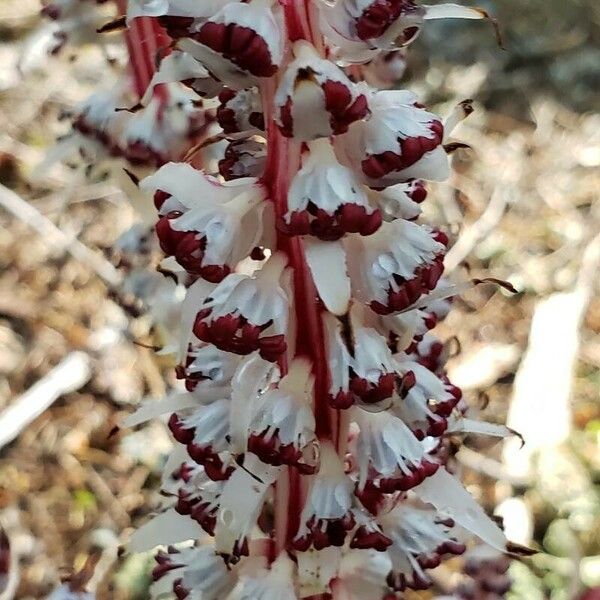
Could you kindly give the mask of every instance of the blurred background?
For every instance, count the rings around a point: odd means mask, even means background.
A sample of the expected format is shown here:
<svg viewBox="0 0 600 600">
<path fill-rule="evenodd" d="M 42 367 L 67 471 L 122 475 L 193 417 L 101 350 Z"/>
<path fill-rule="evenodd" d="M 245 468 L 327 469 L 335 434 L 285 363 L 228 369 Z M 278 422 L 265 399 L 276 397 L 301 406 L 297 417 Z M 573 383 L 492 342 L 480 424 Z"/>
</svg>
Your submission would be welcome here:
<svg viewBox="0 0 600 600">
<path fill-rule="evenodd" d="M 448 183 L 430 188 L 431 217 L 445 224 L 456 240 L 446 265 L 455 277 L 494 277 L 510 281 L 521 292 L 515 295 L 480 287 L 460 298 L 439 333 L 445 340 L 456 335 L 456 354 L 450 364 L 450 376 L 486 420 L 507 423 L 523 435 L 527 444 L 469 440 L 456 456 L 471 493 L 503 519 L 509 538 L 540 551 L 536 556 L 513 562 L 510 571 L 514 584 L 508 598 L 531 600 L 572 600 L 600 583 L 600 58 L 600 4 L 595 0 L 488 0 L 481 4 L 498 18 L 505 46 L 500 49 L 489 22 L 431 23 L 410 50 L 404 82 L 442 115 L 458 101 L 472 97 L 476 111 L 455 132 L 454 139 L 469 146 L 453 152 L 454 174 Z M 92 552 L 99 561 L 91 585 L 102 599 L 146 599 L 151 556 L 122 556 L 117 549 L 156 504 L 161 465 L 171 444 L 165 426 L 158 421 L 137 429 L 113 429 L 144 397 L 162 397 L 172 374 L 148 346 L 157 343 L 149 318 L 125 291 L 115 291 L 115 240 L 135 222 L 135 214 L 114 181 L 97 176 L 90 182 L 80 170 L 65 164 L 42 174 L 38 169 L 57 138 L 69 129 L 62 116 L 103 82 L 110 83 L 115 71 L 98 47 L 83 45 L 46 56 L 38 0 L 0 0 L 0 517 L 20 564 L 17 598 L 43 598 L 62 577 L 81 568 Z M 435 573 L 440 592 L 452 587 L 457 568 L 450 562 Z M 107 55 L 123 59 L 117 34 Z"/>
</svg>

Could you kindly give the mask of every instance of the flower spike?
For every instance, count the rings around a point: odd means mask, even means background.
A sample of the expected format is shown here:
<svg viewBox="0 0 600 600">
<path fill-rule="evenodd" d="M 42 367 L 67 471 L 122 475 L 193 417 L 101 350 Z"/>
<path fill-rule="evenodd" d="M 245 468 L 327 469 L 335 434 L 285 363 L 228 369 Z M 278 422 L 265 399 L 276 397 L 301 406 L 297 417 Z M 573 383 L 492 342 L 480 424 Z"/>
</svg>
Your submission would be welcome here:
<svg viewBox="0 0 600 600">
<path fill-rule="evenodd" d="M 76 107 L 71 133 L 59 144 L 57 155 L 75 154 L 90 173 L 101 165 L 128 175 L 127 183 L 137 204 L 146 201 L 145 225 L 124 236 L 119 246 L 126 292 L 140 292 L 153 324 L 165 339 L 162 355 L 173 354 L 176 378 L 166 399 L 144 404 L 126 419 L 130 426 L 164 413 L 176 444 L 166 464 L 162 485 L 164 510 L 132 536 L 131 548 L 143 551 L 159 545 L 151 592 L 154 599 L 200 600 L 391 599 L 409 589 L 424 589 L 432 584 L 427 572 L 447 557 L 464 552 L 467 535 L 476 536 L 499 553 L 513 546 L 451 473 L 449 439 L 475 433 L 500 438 L 514 433 L 504 426 L 476 421 L 445 372 L 452 342 L 440 338 L 435 328 L 451 310 L 451 296 L 485 279 L 457 285 L 442 279 L 449 236 L 426 223 L 427 181 L 444 181 L 450 172 L 448 139 L 455 126 L 473 110 L 470 101 L 463 101 L 444 122 L 395 81 L 405 71 L 408 48 L 429 18 L 487 18 L 483 11 L 454 4 L 421 5 L 417 0 L 118 0 L 119 17 L 101 28 L 93 0 L 54 0 L 45 4 L 44 14 L 53 21 L 51 51 L 58 51 L 69 38 L 80 43 L 97 27 L 105 31 L 125 28 L 132 75 Z M 161 249 L 165 257 L 152 275 L 137 266 L 150 264 Z"/>
</svg>

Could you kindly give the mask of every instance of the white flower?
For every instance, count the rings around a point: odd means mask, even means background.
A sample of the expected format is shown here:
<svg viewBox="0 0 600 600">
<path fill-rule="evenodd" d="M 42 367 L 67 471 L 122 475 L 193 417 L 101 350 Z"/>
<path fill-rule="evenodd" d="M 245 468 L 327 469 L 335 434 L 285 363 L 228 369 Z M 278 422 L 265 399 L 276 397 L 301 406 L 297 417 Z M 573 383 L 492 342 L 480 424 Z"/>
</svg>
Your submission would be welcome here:
<svg viewBox="0 0 600 600">
<path fill-rule="evenodd" d="M 317 466 L 315 462 L 315 420 L 312 410 L 313 379 L 309 362 L 302 359 L 296 359 L 291 363 L 288 373 L 281 379 L 276 388 L 266 391 L 258 400 L 256 408 L 248 426 L 248 450 L 260 457 L 263 462 L 274 465 L 288 464 L 295 467 L 302 473 L 314 473 Z"/>
<path fill-rule="evenodd" d="M 251 277 L 239 274 L 230 274 L 211 292 L 211 296 L 204 301 L 197 315 L 193 330 L 195 335 L 201 340 L 215 344 L 220 349 L 239 354 L 248 354 L 256 350 L 267 360 L 274 361 L 286 351 L 286 343 L 284 338 L 287 328 L 289 304 L 289 297 L 283 286 L 287 287 L 285 270 L 286 260 L 283 255 L 277 254 L 271 256 L 264 266 Z"/>
<path fill-rule="evenodd" d="M 427 293 L 434 288 L 443 271 L 442 261 L 445 250 L 446 236 L 427 227 L 399 219 L 390 223 L 384 222 L 376 233 L 367 237 L 349 236 L 347 242 L 349 267 L 356 296 L 363 302 L 367 302 L 374 311 L 383 315 L 401 311 L 411 305 L 423 294 Z"/>
<path fill-rule="evenodd" d="M 205 464 L 206 460 L 211 460 L 222 452 L 228 449 L 227 437 L 229 433 L 229 400 L 221 399 L 194 409 L 189 416 L 174 415 L 169 425 L 175 436 L 176 431 L 189 432 L 187 444 L 190 456 L 200 464 Z M 184 434 L 177 433 L 180 437 Z"/>
<path fill-rule="evenodd" d="M 259 177 L 263 175 L 267 161 L 267 146 L 264 139 L 258 136 L 252 136 L 248 138 L 235 139 L 230 142 L 225 149 L 223 155 L 218 164 L 219 173 L 227 181 L 250 177 Z"/>
<path fill-rule="evenodd" d="M 323 14 L 326 27 L 325 32 L 337 46 L 341 46 L 344 52 L 343 56 L 349 55 L 357 60 L 366 60 L 370 55 L 366 53 L 367 49 L 389 50 L 408 45 L 416 39 L 425 20 L 431 19 L 452 18 L 477 19 L 489 18 L 485 12 L 479 9 L 452 4 L 438 4 L 431 6 L 421 6 L 413 0 L 399 0 L 383 2 L 379 0 L 338 0 L 334 3 L 323 0 Z"/>
<path fill-rule="evenodd" d="M 393 542 L 387 551 L 392 563 L 392 568 L 388 578 L 388 585 L 399 592 L 409 588 L 418 590 L 428 588 L 431 582 L 425 572 L 425 568 L 432 568 L 439 565 L 443 554 L 462 554 L 466 547 L 449 534 L 453 524 L 452 520 L 440 517 L 435 510 L 411 505 L 407 502 L 397 504 L 396 508 L 379 519 L 385 533 Z"/>
<path fill-rule="evenodd" d="M 159 590 L 165 589 L 174 592 L 177 597 L 186 598 L 193 600 L 222 600 L 232 588 L 234 584 L 233 574 L 228 570 L 222 558 L 216 553 L 213 545 L 204 545 L 200 547 L 172 549 L 167 553 L 161 552 L 156 557 L 157 565 L 154 569 L 153 574 L 154 581 L 163 580 L 153 586 L 155 595 L 159 596 Z"/>
<path fill-rule="evenodd" d="M 195 24 L 190 33 L 190 39 L 184 39 L 179 42 L 179 47 L 193 56 L 205 66 L 216 78 L 231 87 L 241 89 L 257 84 L 260 78 L 272 76 L 277 70 L 282 58 L 283 46 L 280 28 L 267 2 L 263 0 L 253 0 L 248 3 L 231 2 L 207 20 Z"/>
<path fill-rule="evenodd" d="M 350 124 L 365 117 L 368 111 L 367 98 L 348 78 L 343 71 L 327 60 L 320 58 L 313 46 L 304 40 L 294 43 L 294 52 L 295 58 L 287 67 L 275 95 L 276 114 L 275 119 L 284 135 L 304 141 L 346 132 Z"/>
<path fill-rule="evenodd" d="M 168 195 L 159 208 L 162 216 L 156 227 L 162 250 L 168 255 L 175 256 L 179 264 L 191 273 L 197 274 L 211 282 L 220 282 L 239 261 L 246 257 L 255 246 L 261 245 L 263 238 L 263 212 L 268 208 L 263 202 L 265 195 L 264 188 L 252 179 L 242 179 L 232 182 L 222 183 L 214 178 L 204 175 L 186 163 L 169 163 L 141 182 L 139 187 L 148 191 L 158 191 Z"/>
<path fill-rule="evenodd" d="M 353 495 L 351 482 L 344 472 L 342 464 L 333 446 L 329 443 L 322 443 L 321 448 L 321 464 L 318 474 L 314 476 L 309 493 L 300 517 L 300 527 L 293 542 L 293 547 L 300 551 L 307 551 L 312 545 L 317 551 L 331 546 L 342 546 L 348 533 L 354 526 L 355 522 L 352 513 Z"/>
<path fill-rule="evenodd" d="M 243 132 L 245 136 L 252 132 L 262 131 L 265 127 L 264 123 L 263 110 L 259 92 L 257 88 L 253 87 L 245 90 L 237 91 L 227 88 L 219 94 L 220 105 L 217 111 L 217 119 L 225 134 L 233 134 Z"/>
<path fill-rule="evenodd" d="M 370 235 L 381 225 L 381 214 L 369 205 L 368 196 L 360 181 L 349 168 L 343 166 L 337 161 L 329 140 L 321 139 L 309 142 L 309 153 L 304 157 L 302 167 L 292 180 L 288 196 L 287 212 L 278 224 L 279 229 L 289 235 L 300 235 L 311 234 L 323 240 L 335 240 L 350 232 Z"/>
<path fill-rule="evenodd" d="M 361 41 L 370 46 L 383 49 L 405 45 L 413 41 L 417 36 L 425 14 L 425 9 L 419 6 L 413 1 L 380 2 L 376 0 L 340 0 L 330 9 L 324 12 L 330 24 L 342 37 L 350 40 Z"/>
<path fill-rule="evenodd" d="M 202 528 L 208 535 L 214 535 L 217 514 L 220 504 L 220 497 L 222 493 L 224 482 L 211 480 L 203 467 L 187 462 L 182 464 L 174 475 L 179 484 L 176 490 L 177 498 L 175 509 L 180 515 L 190 515 Z"/>
<path fill-rule="evenodd" d="M 346 340 L 341 336 L 341 324 L 326 316 L 327 339 L 330 361 L 330 371 L 336 375 L 331 377 L 329 403 L 337 409 L 347 408 L 356 402 L 362 405 L 376 405 L 389 398 L 390 403 L 393 395 L 402 388 L 402 377 L 385 338 L 367 322 L 370 315 L 355 303 L 351 309 L 346 324 Z"/>
<path fill-rule="evenodd" d="M 293 581 L 294 571 L 294 564 L 286 554 L 282 552 L 268 568 L 250 563 L 240 577 L 236 586 L 225 600 L 296 600 L 297 598 Z"/>
<path fill-rule="evenodd" d="M 414 178 L 438 181 L 444 181 L 449 176 L 449 166 L 445 150 L 442 146 L 443 126 L 439 117 L 419 106 L 417 97 L 411 92 L 404 90 L 390 90 L 373 93 L 369 100 L 370 118 L 351 129 L 347 136 L 346 148 L 355 168 L 362 172 L 367 182 L 376 187 L 388 186 L 407 181 Z"/>
<path fill-rule="evenodd" d="M 433 475 L 440 465 L 432 459 L 427 457 L 424 446 L 414 435 L 402 420 L 387 412 L 368 413 L 359 409 L 356 413 L 356 419 L 360 431 L 356 443 L 356 453 L 359 469 L 359 490 L 367 487 L 387 493 L 398 491 L 405 491 L 419 484 L 426 477 Z"/>
<path fill-rule="evenodd" d="M 399 357 L 398 362 L 400 370 L 407 376 L 411 372 L 414 378 L 414 385 L 406 390 L 404 397 L 398 400 L 394 407 L 395 413 L 406 423 L 420 440 L 426 435 L 439 436 L 447 429 L 447 419 L 462 396 L 460 390 L 430 371 L 419 363 Z"/>
<path fill-rule="evenodd" d="M 133 165 L 151 165 L 158 166 L 163 164 L 176 155 L 185 147 L 186 141 L 194 136 L 196 128 L 200 125 L 199 120 L 203 122 L 203 113 L 197 109 L 194 103 L 195 96 L 191 91 L 180 87 L 176 84 L 166 84 L 168 88 L 168 102 L 157 96 L 153 96 L 146 106 L 131 115 L 123 131 L 123 153 L 126 159 Z"/>
</svg>

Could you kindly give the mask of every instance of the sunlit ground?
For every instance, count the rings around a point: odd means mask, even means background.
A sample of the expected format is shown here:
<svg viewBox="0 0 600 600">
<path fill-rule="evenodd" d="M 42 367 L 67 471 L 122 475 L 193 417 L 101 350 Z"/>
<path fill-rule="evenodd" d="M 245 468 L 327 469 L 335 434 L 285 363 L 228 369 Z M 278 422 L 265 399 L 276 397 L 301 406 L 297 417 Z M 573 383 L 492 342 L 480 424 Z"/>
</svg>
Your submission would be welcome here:
<svg viewBox="0 0 600 600">
<path fill-rule="evenodd" d="M 490 276 L 509 281 L 521 291 L 515 295 L 481 286 L 459 298 L 439 334 L 461 350 L 450 363 L 450 375 L 487 420 L 508 422 L 526 437 L 525 449 L 469 439 L 456 460 L 470 489 L 488 509 L 502 515 L 510 538 L 540 551 L 535 557 L 512 563 L 513 599 L 574 599 L 583 588 L 600 584 L 600 299 L 599 295 L 600 163 L 600 91 L 600 7 L 596 2 L 494 1 L 485 6 L 499 16 L 507 50 L 498 49 L 489 23 L 435 26 L 413 47 L 405 84 L 419 92 L 442 115 L 458 101 L 474 97 L 476 112 L 455 131 L 454 139 L 471 146 L 455 152 L 453 179 L 430 190 L 430 217 L 451 232 L 457 241 L 447 264 L 455 279 Z M 126 199 L 110 181 L 86 182 L 80 173 L 61 166 L 40 179 L 36 167 L 66 125 L 57 117 L 102 82 L 110 83 L 111 71 L 98 51 L 88 47 L 49 59 L 35 54 L 35 44 L 23 55 L 28 37 L 40 25 L 36 0 L 1 0 L 0 5 L 0 183 L 13 190 L 63 232 L 36 231 L 27 213 L 9 214 L 0 207 L 0 416 L 51 369 L 78 349 L 92 358 L 89 380 L 47 409 L 0 453 L 0 521 L 10 533 L 21 562 L 18 598 L 41 598 L 56 585 L 60 575 L 80 566 L 92 549 L 102 552 L 94 583 L 101 598 L 120 600 L 146 597 L 150 556 L 118 557 L 116 549 L 157 502 L 156 483 L 170 439 L 161 423 L 109 436 L 111 429 L 143 396 L 162 396 L 169 370 L 132 339 L 156 343 L 130 297 L 110 300 L 96 264 L 65 252 L 65 240 L 75 237 L 111 261 L 110 245 L 135 219 Z M 435 575 L 440 592 L 451 588 L 459 575 L 457 561 L 441 567 Z"/>
</svg>

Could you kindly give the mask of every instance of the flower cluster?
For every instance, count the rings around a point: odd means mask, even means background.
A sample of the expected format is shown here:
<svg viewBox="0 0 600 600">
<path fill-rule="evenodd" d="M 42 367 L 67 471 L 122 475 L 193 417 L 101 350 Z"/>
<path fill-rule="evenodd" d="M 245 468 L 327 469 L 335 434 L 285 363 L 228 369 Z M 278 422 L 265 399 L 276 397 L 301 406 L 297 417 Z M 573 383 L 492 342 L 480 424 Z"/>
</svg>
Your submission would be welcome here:
<svg viewBox="0 0 600 600">
<path fill-rule="evenodd" d="M 166 258 L 163 265 L 186 289 L 175 344 L 182 388 L 156 407 L 144 406 L 128 422 L 170 411 L 169 426 L 178 444 L 167 464 L 164 481 L 165 511 L 133 535 L 133 550 L 171 544 L 157 555 L 153 575 L 155 596 L 210 600 L 328 598 L 349 600 L 388 598 L 407 589 L 426 589 L 431 583 L 427 571 L 449 556 L 463 553 L 471 534 L 503 552 L 505 536 L 445 467 L 445 434 L 472 431 L 504 435 L 506 428 L 472 426 L 460 390 L 449 381 L 444 370 L 447 348 L 430 330 L 447 315 L 453 288 L 443 277 L 443 259 L 450 240 L 444 232 L 419 221 L 428 181 L 443 181 L 450 173 L 445 143 L 454 125 L 471 110 L 464 102 L 445 123 L 408 90 L 386 89 L 404 65 L 404 48 L 416 38 L 426 19 L 445 17 L 483 18 L 483 12 L 453 4 L 425 7 L 412 0 L 251 0 L 247 1 L 129 0 L 125 21 L 139 99 L 139 112 L 115 112 L 120 92 L 88 101 L 78 112 L 74 127 L 77 133 L 134 166 L 160 167 L 139 181 L 140 191 L 152 195 L 158 215 L 155 231 Z M 149 22 L 161 32 L 155 39 L 156 71 L 139 78 L 142 62 L 135 30 Z M 198 130 L 190 121 L 210 125 L 200 143 L 184 156 Z M 182 94 L 196 99 L 182 104 Z"/>
</svg>

